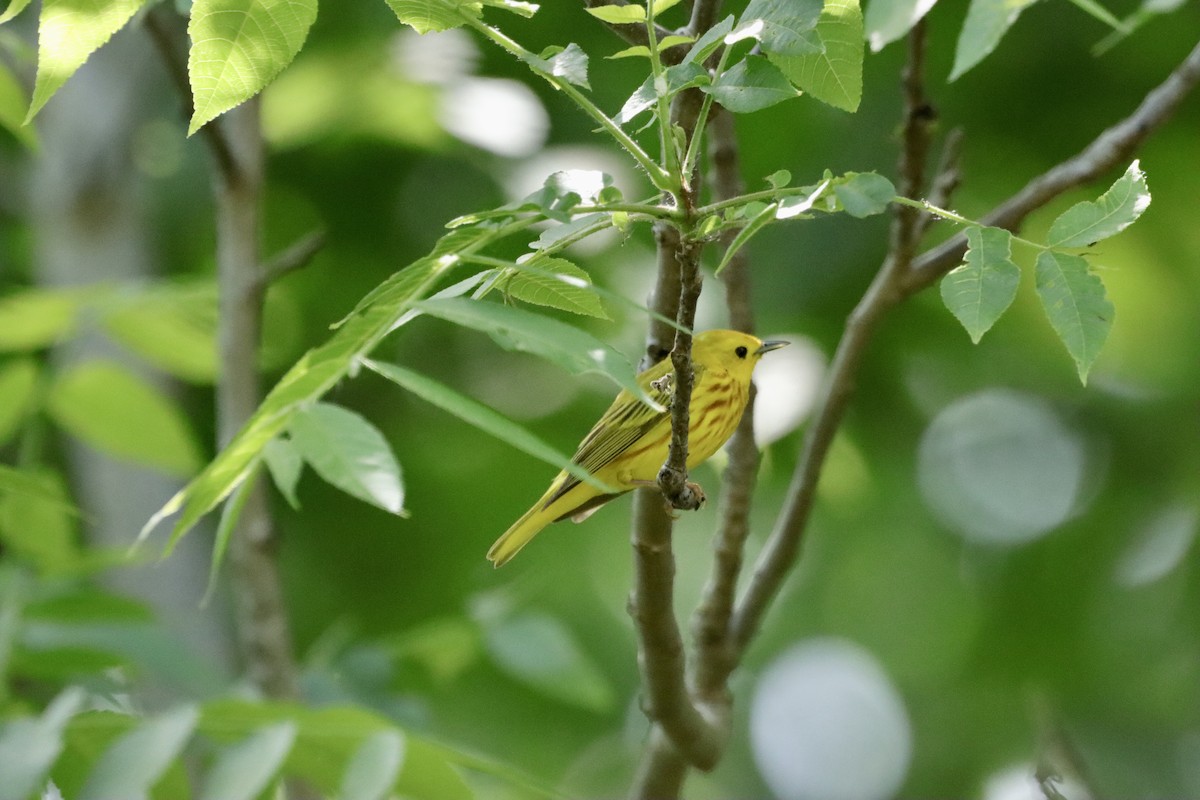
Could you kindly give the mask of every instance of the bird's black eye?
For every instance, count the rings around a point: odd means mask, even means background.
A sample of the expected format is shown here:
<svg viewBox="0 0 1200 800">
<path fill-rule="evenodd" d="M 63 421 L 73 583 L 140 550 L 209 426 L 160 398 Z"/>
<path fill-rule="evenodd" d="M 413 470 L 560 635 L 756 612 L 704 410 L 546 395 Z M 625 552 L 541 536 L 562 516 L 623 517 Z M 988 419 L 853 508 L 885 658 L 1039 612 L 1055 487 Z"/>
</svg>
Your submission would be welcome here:
<svg viewBox="0 0 1200 800">
<path fill-rule="evenodd" d="M 747 348 L 744 346 L 740 346 L 736 348 L 735 352 L 738 357 L 743 359 L 747 356 L 748 352 Z"/>
</svg>

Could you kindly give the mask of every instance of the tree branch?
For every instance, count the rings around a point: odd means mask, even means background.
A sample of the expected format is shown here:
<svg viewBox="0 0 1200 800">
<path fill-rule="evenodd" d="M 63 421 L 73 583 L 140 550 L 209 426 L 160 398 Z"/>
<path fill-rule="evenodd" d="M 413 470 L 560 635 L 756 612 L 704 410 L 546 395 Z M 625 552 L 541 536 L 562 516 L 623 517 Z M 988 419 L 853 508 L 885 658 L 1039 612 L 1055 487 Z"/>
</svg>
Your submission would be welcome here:
<svg viewBox="0 0 1200 800">
<path fill-rule="evenodd" d="M 713 710 L 696 705 L 687 688 L 685 677 L 686 659 L 673 605 L 674 563 L 671 541 L 672 528 L 659 493 L 640 490 L 636 499 L 632 537 L 635 554 L 635 589 L 629 604 L 639 637 L 639 666 L 642 674 L 645 710 L 652 723 L 650 744 L 631 790 L 631 797 L 661 799 L 678 797 L 689 764 L 705 770 L 713 768 L 723 751 L 726 719 L 706 716 Z M 686 479 L 688 411 L 693 376 L 690 359 L 691 333 L 701 286 L 699 267 L 701 243 L 686 240 L 677 227 L 662 225 L 655 230 L 659 248 L 654 310 L 674 318 L 688 331 L 673 331 L 661 322 L 651 320 L 647 346 L 648 360 L 663 357 L 665 338 L 673 333 L 672 357 L 675 394 L 672 404 L 672 439 L 668 460 L 659 476 L 659 486 L 675 507 L 694 507 L 699 504 Z M 671 105 L 671 125 L 683 129 L 686 141 L 699 134 L 696 127 L 702 100 L 698 91 L 690 90 L 678 94 Z M 684 214 L 684 231 L 691 227 L 700 181 L 687 179 L 676 201 Z M 689 28 L 690 33 L 707 31 L 719 2 L 696 0 Z"/>
<path fill-rule="evenodd" d="M 648 46 L 649 42 L 646 27 L 643 23 L 615 24 L 605 22 L 604 24 L 618 36 L 633 45 Z M 678 63 L 687 50 L 686 45 L 680 45 L 673 48 L 669 48 L 661 53 L 664 63 L 671 64 Z M 591 8 L 610 6 L 624 6 L 629 4 L 624 0 L 585 0 L 586 7 Z M 656 33 L 659 39 L 672 35 L 672 31 L 660 25 L 656 25 Z"/>
<path fill-rule="evenodd" d="M 288 274 L 306 267 L 325 245 L 327 236 L 324 230 L 316 230 L 305 235 L 267 261 L 259 270 L 259 281 L 265 289 Z"/>
<path fill-rule="evenodd" d="M 851 314 L 829 370 L 814 417 L 804 437 L 800 459 L 794 472 L 786 504 L 760 557 L 745 595 L 736 606 L 730 628 L 734 651 L 739 658 L 758 629 L 761 619 L 796 559 L 812 508 L 823 464 L 854 391 L 856 376 L 872 336 L 883 317 L 905 297 L 901 288 L 919 241 L 921 218 L 919 210 L 898 204 L 894 209 L 889 242 L 889 252 L 875 278 Z M 919 197 L 924 179 L 924 167 L 929 149 L 932 114 L 924 93 L 924 21 L 917 24 L 908 36 L 908 57 L 901 77 L 905 104 L 903 132 L 898 165 L 901 195 Z"/>
<path fill-rule="evenodd" d="M 163 61 L 170 77 L 183 101 L 183 115 L 185 122 L 190 119 L 194 109 L 194 102 L 187 70 L 186 54 L 180 49 L 178 42 L 186 42 L 186 33 L 179 23 L 179 17 L 161 7 L 151 8 L 144 18 L 144 25 Z M 226 181 L 235 174 L 236 166 L 230 146 L 218 126 L 210 124 L 202 127 L 200 132 L 216 164 L 217 171 Z"/>
<path fill-rule="evenodd" d="M 845 334 L 839 343 L 812 421 L 805 437 L 784 510 L 758 562 L 747 591 L 736 607 L 731 629 L 739 656 L 753 637 L 764 614 L 796 558 L 811 509 L 822 464 L 853 392 L 855 377 L 872 334 L 887 311 L 906 298 L 929 285 L 960 262 L 966 249 L 965 236 L 960 235 L 905 264 L 892 252 L 848 320 Z M 1015 229 L 1026 216 L 1068 189 L 1097 178 L 1132 155 L 1153 131 L 1162 126 L 1185 96 L 1200 80 L 1200 43 L 1162 84 L 1150 92 L 1132 115 L 1102 133 L 1078 155 L 1052 168 L 983 218 L 984 224 Z"/>
<path fill-rule="evenodd" d="M 1130 158 L 1150 135 L 1167 121 L 1184 98 L 1200 81 L 1200 43 L 1198 43 L 1180 65 L 1158 86 L 1150 92 L 1132 114 L 1103 132 L 1079 153 L 1029 182 L 1024 188 L 982 218 L 982 224 L 1017 231 L 1026 217 L 1069 189 L 1095 180 Z M 966 234 L 960 234 L 917 258 L 904 285 L 905 293 L 910 294 L 925 288 L 961 262 L 966 250 Z"/>
<path fill-rule="evenodd" d="M 253 99 L 200 129 L 212 155 L 216 221 L 216 252 L 219 305 L 217 338 L 220 373 L 216 388 L 217 445 L 225 447 L 257 408 L 262 396 L 258 368 L 266 277 L 304 264 L 321 244 L 315 237 L 307 237 L 262 270 L 259 251 L 264 162 L 258 99 Z M 229 553 L 236 628 L 244 664 L 254 684 L 269 697 L 288 699 L 299 697 L 299 683 L 275 550 L 273 528 L 265 484 L 258 482 L 252 487 L 231 536 Z M 146 15 L 146 25 L 188 110 L 193 104 L 181 48 L 176 44 L 185 35 L 176 21 L 159 8 Z"/>
<path fill-rule="evenodd" d="M 732 702 L 725 683 L 735 664 L 735 655 L 730 645 L 729 629 L 749 526 L 751 503 L 759 462 L 759 451 L 755 443 L 753 406 L 756 389 L 752 383 L 747 409 L 726 449 L 729 461 L 724 472 L 720 506 L 722 517 L 714 543 L 713 569 L 693 617 L 692 626 L 696 649 L 694 692 L 709 703 L 728 705 Z M 718 200 L 735 198 L 744 191 L 732 113 L 721 110 L 712 119 L 710 126 L 710 148 L 715 195 Z M 747 251 L 744 247 L 736 253 L 722 274 L 730 327 L 753 335 L 755 328 Z M 721 238 L 726 249 L 737 234 L 737 230 L 727 230 Z"/>
</svg>

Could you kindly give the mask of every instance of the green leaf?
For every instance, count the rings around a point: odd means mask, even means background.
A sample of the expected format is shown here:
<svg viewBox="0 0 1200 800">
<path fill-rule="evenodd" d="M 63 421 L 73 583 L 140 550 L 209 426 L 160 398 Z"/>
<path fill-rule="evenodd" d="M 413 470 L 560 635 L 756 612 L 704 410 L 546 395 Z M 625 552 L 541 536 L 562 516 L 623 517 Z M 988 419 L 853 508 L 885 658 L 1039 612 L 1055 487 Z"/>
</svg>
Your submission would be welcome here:
<svg viewBox="0 0 1200 800">
<path fill-rule="evenodd" d="M 671 8 L 679 4 L 682 0 L 647 0 L 650 9 L 655 17 L 665 12 Z"/>
<path fill-rule="evenodd" d="M 28 107 L 28 101 L 21 85 L 5 64 L 0 63 L 0 126 L 10 132 L 22 145 L 31 150 L 37 150 L 38 144 L 36 129 L 31 125 L 24 124 Z M 13 10 L 11 5 L 9 11 Z"/>
<path fill-rule="evenodd" d="M 157 468 L 172 475 L 186 476 L 194 473 L 202 463 L 200 450 L 183 412 L 174 402 L 123 367 L 111 362 L 93 361 L 72 368 L 59 377 L 50 390 L 47 401 L 48 411 L 57 424 L 81 440 L 105 453 Z"/>
<path fill-rule="evenodd" d="M 277 437 L 269 441 L 263 451 L 263 456 L 270 475 L 275 485 L 292 508 L 299 510 L 300 506 L 296 493 L 296 487 L 303 469 L 303 459 L 290 439 Z"/>
<path fill-rule="evenodd" d="M 748 55 L 744 59 L 720 74 L 711 86 L 702 87 L 702 91 L 711 94 L 717 102 L 733 113 L 747 113 L 760 110 L 800 95 L 779 68 L 761 56 Z"/>
<path fill-rule="evenodd" d="M 463 25 L 467 19 L 480 17 L 480 3 L 460 0 L 386 0 L 388 4 L 401 22 L 411 27 L 419 34 L 449 30 Z"/>
<path fill-rule="evenodd" d="M 0 539 L 11 554 L 33 563 L 42 573 L 64 572 L 78 562 L 76 512 L 69 500 L 64 480 L 59 474 L 47 468 L 19 470 L 6 468 L 0 476 L 0 489 L 15 484 L 18 491 L 0 494 Z M 11 473 L 18 473 L 15 482 Z"/>
<path fill-rule="evenodd" d="M 521 267 L 503 279 L 502 288 L 507 295 L 530 304 L 554 308 L 577 314 L 604 319 L 610 319 L 600 299 L 592 289 L 590 276 L 576 265 L 562 258 L 551 258 L 538 261 L 537 269 Z"/>
<path fill-rule="evenodd" d="M 29 5 L 30 0 L 10 0 L 7 8 L 0 16 L 0 25 L 14 18 Z"/>
<path fill-rule="evenodd" d="M 84 691 L 77 687 L 71 687 L 59 694 L 39 718 L 10 720 L 0 731 L 0 774 L 5 777 L 0 783 L 0 800 L 25 800 L 42 788 L 46 775 L 62 750 L 64 729 L 70 719 L 82 706 L 86 698 Z"/>
<path fill-rule="evenodd" d="M 184 706 L 141 723 L 133 730 L 120 737 L 105 753 L 95 765 L 80 795 L 80 800 L 113 800 L 145 796 L 182 750 L 196 725 L 200 713 L 194 706 Z"/>
<path fill-rule="evenodd" d="M 375 427 L 359 414 L 339 406 L 325 403 L 314 403 L 295 414 L 288 430 L 297 451 L 325 481 L 360 499 L 394 514 L 404 515 L 403 505 L 404 493 L 399 466 L 386 439 Z"/>
<path fill-rule="evenodd" d="M 498 8 L 525 18 L 532 18 L 540 8 L 538 4 L 516 0 L 482 0 L 483 6 Z M 468 2 L 467 6 L 474 5 Z"/>
<path fill-rule="evenodd" d="M 720 274 L 732 260 L 736 254 L 749 240 L 759 230 L 775 218 L 778 206 L 774 202 L 763 207 L 736 235 L 726 249 L 715 271 L 716 276 Z"/>
<path fill-rule="evenodd" d="M 957 41 L 954 64 L 949 79 L 953 81 L 977 64 L 993 51 L 1005 33 L 1016 21 L 1023 10 L 1037 0 L 972 0 Z"/>
<path fill-rule="evenodd" d="M 192 43 L 188 61 L 188 70 L 193 96 L 194 111 L 189 124 L 189 137 L 209 121 L 256 95 L 290 63 L 302 47 L 317 14 L 317 0 L 194 0 L 187 30 Z"/>
<path fill-rule="evenodd" d="M 646 22 L 646 7 L 631 3 L 625 5 L 609 5 L 585 8 L 585 11 L 601 21 L 612 24 L 636 24 Z"/>
<path fill-rule="evenodd" d="M 280 722 L 263 728 L 235 746 L 229 748 L 222 753 L 203 783 L 202 800 L 251 800 L 259 795 L 268 785 L 278 772 L 291 749 L 296 737 L 296 725 L 291 722 Z"/>
<path fill-rule="evenodd" d="M 661 408 L 637 383 L 635 371 L 626 359 L 606 344 L 587 333 L 559 321 L 529 312 L 492 303 L 451 298 L 417 303 L 417 308 L 427 314 L 467 327 L 485 332 L 506 349 L 532 353 L 553 362 L 574 373 L 599 372 L 652 407 Z"/>
<path fill-rule="evenodd" d="M 1149 205 L 1151 197 L 1138 161 L 1134 161 L 1123 175 L 1096 202 L 1086 201 L 1074 205 L 1055 220 L 1048 233 L 1047 242 L 1052 247 L 1083 247 L 1112 236 L 1121 231 L 1137 220 Z"/>
<path fill-rule="evenodd" d="M 396 365 L 366 360 L 364 365 L 414 394 L 525 453 L 565 471 L 586 482 L 595 484 L 606 491 L 610 489 L 562 454 L 523 427 L 492 409 L 428 377 Z"/>
<path fill-rule="evenodd" d="M 734 29 L 734 17 L 731 15 L 714 25 L 697 40 L 689 50 L 682 63 L 692 63 L 701 64 L 720 47 L 725 43 L 725 37 Z"/>
<path fill-rule="evenodd" d="M 358 748 L 346 769 L 342 779 L 339 800 L 382 800 L 387 797 L 395 783 L 405 756 L 405 740 L 397 731 L 381 730 L 369 736 Z"/>
<path fill-rule="evenodd" d="M 781 169 L 766 177 L 767 183 L 774 189 L 780 189 L 785 188 L 790 184 L 792 177 L 791 172 L 785 169 Z"/>
<path fill-rule="evenodd" d="M 217 296 L 215 284 L 207 281 L 202 283 L 161 285 L 116 299 L 103 318 L 104 327 L 111 336 L 154 365 L 183 380 L 199 384 L 212 384 L 218 372 L 216 339 L 217 317 Z"/>
<path fill-rule="evenodd" d="M 1036 281 L 1038 293 L 1051 324 L 1075 362 L 1081 382 L 1086 384 L 1087 375 L 1111 329 L 1114 311 L 1100 279 L 1089 271 L 1088 264 L 1082 257 L 1050 251 L 1043 251 L 1036 261 Z"/>
<path fill-rule="evenodd" d="M 800 56 L 782 56 L 768 53 L 770 60 L 779 67 L 792 83 L 813 97 L 831 106 L 850 112 L 856 111 L 861 100 L 863 63 L 863 20 L 858 0 L 827 0 L 815 31 L 823 46 L 823 52 Z"/>
<path fill-rule="evenodd" d="M 668 99 L 683 89 L 704 84 L 709 81 L 709 73 L 697 63 L 686 61 L 680 64 L 670 67 L 665 71 L 666 92 L 664 98 Z M 615 119 L 620 124 L 625 124 L 655 105 L 657 99 L 654 76 L 649 76 L 637 90 L 626 100 Z"/>
<path fill-rule="evenodd" d="M 28 289 L 0 298 L 0 352 L 38 350 L 55 344 L 73 330 L 80 305 L 80 298 L 77 292 L 69 290 Z"/>
<path fill-rule="evenodd" d="M 253 470 L 266 444 L 285 429 L 291 418 L 301 406 L 317 399 L 337 383 L 357 359 L 372 349 L 407 316 L 413 301 L 431 292 L 438 279 L 458 263 L 458 257 L 444 251 L 460 248 L 465 252 L 482 246 L 492 236 L 499 236 L 509 229 L 480 226 L 455 230 L 443 237 L 435 248 L 435 254 L 421 259 L 395 274 L 370 293 L 340 325 L 335 334 L 323 345 L 308 352 L 286 373 L 235 437 L 198 476 L 164 505 L 144 526 L 138 541 L 143 541 L 162 519 L 182 510 L 173 530 L 168 550 L 201 518 L 232 492 Z"/>
<path fill-rule="evenodd" d="M 845 176 L 833 185 L 835 195 L 845 211 L 855 218 L 863 218 L 884 212 L 896 194 L 895 186 L 887 179 L 875 173 L 861 173 L 847 172 Z"/>
<path fill-rule="evenodd" d="M 814 31 L 822 12 L 822 0 L 751 0 L 739 20 L 740 27 L 756 19 L 761 21 L 762 27 L 757 36 L 765 52 L 786 56 L 796 56 L 820 52 L 822 48 L 821 41 Z"/>
<path fill-rule="evenodd" d="M 44 0 L 39 21 L 38 39 L 39 45 L 37 75 L 31 103 L 25 122 L 30 121 L 53 95 L 87 59 L 91 53 L 104 44 L 145 4 L 146 0 Z"/>
<path fill-rule="evenodd" d="M 109 455 L 159 469 L 171 475 L 187 476 L 196 473 L 203 461 L 185 414 L 171 399 L 117 363 L 108 361 L 91 361 L 69 369 L 50 388 L 46 406 L 55 422 L 75 437 Z"/>
<path fill-rule="evenodd" d="M 5 444 L 21 426 L 33 408 L 36 401 L 40 371 L 36 361 L 28 358 L 21 358 L 9 362 L 0 366 L 0 445 Z"/>
<path fill-rule="evenodd" d="M 556 618 L 540 613 L 523 613 L 509 618 L 485 622 L 484 633 L 486 646 L 497 666 L 518 680 L 545 695 L 574 706 L 600 713 L 610 710 L 615 700 L 614 691 L 603 673 L 586 655 L 571 632 Z"/>
<path fill-rule="evenodd" d="M 1011 235 L 1007 230 L 990 227 L 984 228 L 972 227 L 967 230 L 968 248 L 964 263 L 947 274 L 940 283 L 941 296 L 946 306 L 967 330 L 973 342 L 977 344 L 1015 299 L 1020 279 L 1020 270 L 1011 259 Z"/>
<path fill-rule="evenodd" d="M 917 22 L 921 20 L 936 3 L 936 0 L 872 0 L 866 10 L 865 23 L 867 39 L 872 50 L 877 52 L 890 43 L 906 35 Z"/>
<path fill-rule="evenodd" d="M 207 584 L 200 606 L 206 606 L 216 589 L 218 575 L 230 542 L 235 532 L 237 524 L 256 483 L 257 476 L 252 476 L 239 485 L 225 503 L 222 509 L 214 538 Z"/>
<path fill-rule="evenodd" d="M 521 58 L 536 71 L 562 78 L 569 83 L 590 89 L 587 76 L 588 56 L 577 44 L 571 43 L 564 48 L 555 46 L 546 49 L 539 56 L 527 55 Z"/>
</svg>

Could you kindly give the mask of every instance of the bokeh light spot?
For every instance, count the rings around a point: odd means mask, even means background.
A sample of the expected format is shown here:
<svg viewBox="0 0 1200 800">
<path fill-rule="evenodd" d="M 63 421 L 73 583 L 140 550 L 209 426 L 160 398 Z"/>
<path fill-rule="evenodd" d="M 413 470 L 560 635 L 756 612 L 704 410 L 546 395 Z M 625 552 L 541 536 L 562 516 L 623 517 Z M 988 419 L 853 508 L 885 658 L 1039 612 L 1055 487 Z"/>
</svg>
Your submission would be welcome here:
<svg viewBox="0 0 1200 800">
<path fill-rule="evenodd" d="M 758 682 L 751 706 L 750 731 L 753 756 L 764 778 L 776 796 L 785 800 L 869 800 L 893 797 L 903 782 L 912 754 L 912 732 L 901 697 L 875 659 L 863 649 L 845 640 L 827 638 L 810 640 L 791 648 L 769 665 Z"/>
<path fill-rule="evenodd" d="M 1037 398 L 1010 390 L 984 390 L 959 400 L 942 410 L 924 432 L 919 453 L 919 482 L 925 500 L 944 523 L 971 541 L 999 544 L 1022 544 L 1040 537 L 1065 521 L 1075 510 L 1086 475 L 1086 441 L 1066 425 L 1048 405 Z"/>
</svg>

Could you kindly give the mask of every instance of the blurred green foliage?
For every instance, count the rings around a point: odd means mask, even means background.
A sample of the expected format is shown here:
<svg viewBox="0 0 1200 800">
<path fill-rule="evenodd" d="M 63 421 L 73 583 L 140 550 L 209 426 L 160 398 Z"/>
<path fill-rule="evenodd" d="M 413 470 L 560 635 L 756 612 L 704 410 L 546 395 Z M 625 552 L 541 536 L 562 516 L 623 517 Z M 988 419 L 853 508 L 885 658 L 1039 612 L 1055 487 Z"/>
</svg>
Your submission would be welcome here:
<svg viewBox="0 0 1200 800">
<path fill-rule="evenodd" d="M 627 501 L 618 501 L 580 526 L 556 525 L 499 573 L 482 558 L 489 544 L 542 490 L 554 471 L 365 370 L 327 398 L 371 421 L 391 443 L 403 472 L 405 520 L 364 504 L 303 472 L 296 509 L 274 494 L 288 607 L 304 669 L 305 718 L 269 705 L 221 706 L 230 681 L 218 661 L 155 621 L 153 611 L 100 587 L 119 556 L 88 543 L 89 508 L 73 508 L 66 434 L 176 475 L 194 471 L 211 432 L 212 224 L 201 148 L 167 101 L 148 109 L 131 144 L 158 273 L 154 287 L 39 288 L 33 210 L 22 190 L 0 195 L 0 458 L 0 613 L 4 714 L 25 717 L 0 731 L 0 748 L 23 735 L 71 750 L 89 725 L 104 728 L 107 743 L 128 734 L 132 709 L 202 733 L 205 764 L 286 757 L 281 736 L 309 744 L 342 730 L 338 768 L 368 745 L 387 763 L 393 724 L 410 733 L 399 783 L 417 797 L 615 796 L 625 790 L 644 739 L 633 634 L 625 609 L 631 578 Z M 1194 541 L 1200 512 L 1200 231 L 1194 223 L 1200 104 L 1193 96 L 1139 154 L 1155 203 L 1135 226 L 1093 250 L 1117 316 L 1086 389 L 1038 307 L 1030 253 L 1012 250 L 1023 277 L 1013 308 L 976 347 L 931 290 L 894 312 L 869 352 L 854 402 L 831 458 L 801 561 L 734 682 L 736 719 L 731 751 L 712 774 L 693 778 L 688 797 L 768 796 L 746 732 L 757 675 L 791 645 L 819 635 L 849 639 L 875 657 L 901 697 L 911 726 L 912 756 L 900 797 L 985 797 L 990 776 L 1014 764 L 1035 764 L 1061 746 L 1099 796 L 1199 796 L 1200 577 Z M 413 65 L 433 58 L 382 3 L 349 5 L 318 17 L 301 54 L 263 96 L 270 153 L 266 249 L 278 249 L 320 222 L 329 242 L 312 264 L 271 288 L 263 362 L 273 380 L 379 283 L 429 250 L 451 218 L 523 196 L 553 170 L 581 166 L 611 170 L 628 198 L 649 190 L 612 152 L 597 151 L 591 123 L 517 61 L 464 35 L 442 39 L 438 74 L 415 75 Z M 942 3 L 929 15 L 929 90 L 942 126 L 967 133 L 956 211 L 975 218 L 1124 115 L 1194 46 L 1200 7 L 1190 2 L 1096 58 L 1088 51 L 1108 30 L 1066 2 L 1031 6 L 990 58 L 947 85 L 965 4 Z M 1035 404 L 1075 443 L 1079 481 L 1056 524 L 1023 541 L 981 542 L 961 533 L 923 494 L 920 455 L 927 430 L 946 408 L 999 390 Z M 886 249 L 886 220 L 836 217 L 767 230 L 748 246 L 761 333 L 812 341 L 827 356 Z M 425 316 L 382 344 L 374 356 L 413 368 L 517 418 L 566 453 L 610 400 L 612 384 L 500 349 L 483 335 Z M 754 189 L 780 168 L 807 184 L 824 172 L 893 170 L 902 44 L 867 57 L 862 103 L 853 115 L 801 98 L 738 119 L 743 176 Z M 614 113 L 642 79 L 640 59 L 602 60 L 625 45 L 573 3 L 546 3 L 534 19 L 512 24 L 531 51 L 573 40 L 591 54 L 591 82 L 598 105 Z M 545 137 L 519 156 L 499 155 L 456 136 L 452 115 L 470 81 L 497 81 L 545 110 Z M 55 367 L 51 345 L 96 334 L 155 373 L 184 381 L 169 394 L 139 383 L 119 409 L 156 435 L 106 445 L 99 407 L 79 394 L 140 380 L 126 366 Z M 650 232 L 639 229 L 603 248 L 571 251 L 599 286 L 643 301 L 655 269 Z M 677 524 L 678 608 L 692 609 L 706 577 L 717 502 Z M 749 552 L 756 553 L 785 494 L 801 434 L 796 430 L 766 448 Z M 637 360 L 645 323 L 643 315 L 609 303 L 612 318 L 571 321 Z M 21 187 L 39 158 L 15 136 L 0 132 L 0 183 Z M 1097 185 L 1066 196 L 1029 220 L 1027 237 L 1042 241 L 1056 215 L 1105 189 Z M 83 701 L 61 689 L 79 683 L 112 705 L 66 720 Z M 701 327 L 723 325 L 718 281 L 707 282 Z M 313 759 L 305 777 L 332 795 L 343 772 Z M 999 447 L 977 475 L 1020 470 L 1012 451 Z M 63 766 L 53 777 L 63 790 L 82 791 L 86 777 Z M 146 684 L 167 687 L 153 700 L 117 703 Z M 716 501 L 717 467 L 703 466 L 696 475 Z M 155 796 L 170 797 L 181 776 L 165 769 Z M 205 719 L 238 722 L 215 733 Z M 933 240 L 954 232 L 939 221 Z"/>
</svg>

